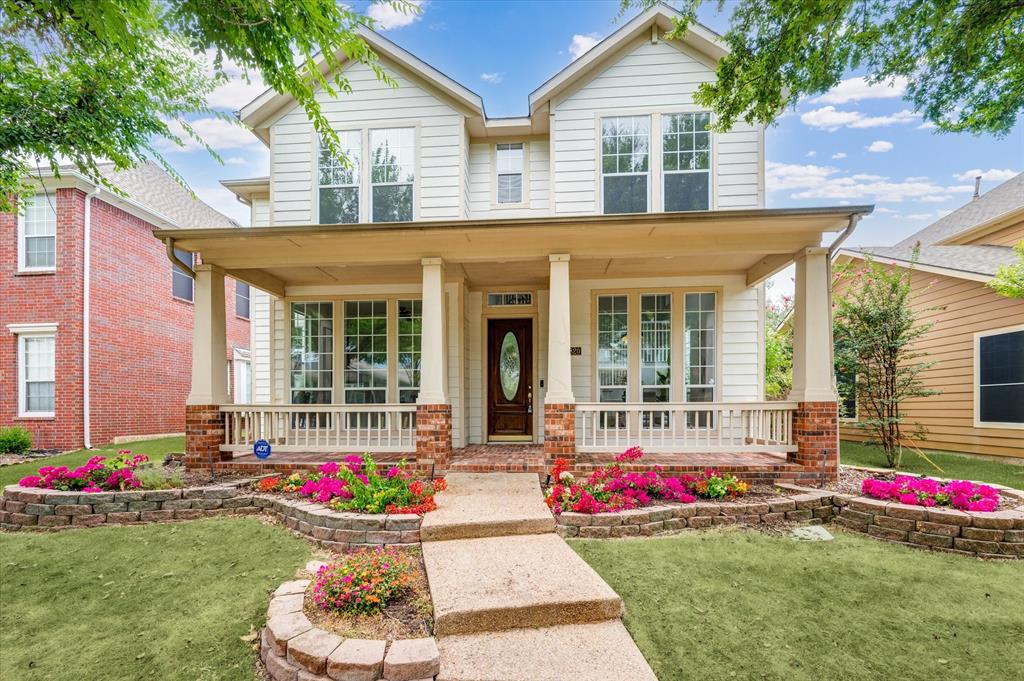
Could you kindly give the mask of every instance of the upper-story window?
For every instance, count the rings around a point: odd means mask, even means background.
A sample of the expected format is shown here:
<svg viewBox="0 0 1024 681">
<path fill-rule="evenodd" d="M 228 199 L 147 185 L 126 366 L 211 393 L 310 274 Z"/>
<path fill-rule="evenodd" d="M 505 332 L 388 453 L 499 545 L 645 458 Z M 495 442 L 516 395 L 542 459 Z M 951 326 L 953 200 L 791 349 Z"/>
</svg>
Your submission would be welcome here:
<svg viewBox="0 0 1024 681">
<path fill-rule="evenodd" d="M 250 289 L 249 284 L 239 281 L 235 281 L 235 312 L 236 316 L 246 319 L 250 319 Z"/>
<path fill-rule="evenodd" d="M 55 208 L 55 197 L 44 194 L 37 194 L 28 199 L 24 212 L 18 214 L 18 271 L 51 271 L 55 269 L 56 251 L 56 228 L 57 218 Z"/>
<path fill-rule="evenodd" d="M 351 223 L 358 223 L 360 216 L 360 173 L 359 169 L 361 145 L 361 131 L 341 131 L 337 133 L 348 164 L 332 154 L 321 140 L 318 166 L 319 176 L 319 220 L 320 224 Z"/>
<path fill-rule="evenodd" d="M 710 173 L 711 139 L 709 113 L 684 113 L 662 116 L 662 156 L 664 208 L 665 212 L 705 210 L 710 209 L 711 183 Z"/>
<path fill-rule="evenodd" d="M 173 297 L 191 302 L 194 298 L 194 282 L 192 278 L 175 263 L 172 267 L 172 293 Z M 194 269 L 195 263 L 194 258 L 194 254 L 175 247 L 174 252 L 177 258 Z"/>
<path fill-rule="evenodd" d="M 649 158 L 650 116 L 619 116 L 602 119 L 602 181 L 603 213 L 607 214 L 648 212 L 649 199 Z"/>
<path fill-rule="evenodd" d="M 369 134 L 371 159 L 371 210 L 372 222 L 389 222 L 412 221 L 414 216 L 415 146 L 415 128 L 410 128 L 372 129 Z"/>
<path fill-rule="evenodd" d="M 496 203 L 501 204 L 517 204 L 523 202 L 524 143 L 500 143 L 496 145 L 496 171 L 497 175 L 496 190 Z"/>
</svg>

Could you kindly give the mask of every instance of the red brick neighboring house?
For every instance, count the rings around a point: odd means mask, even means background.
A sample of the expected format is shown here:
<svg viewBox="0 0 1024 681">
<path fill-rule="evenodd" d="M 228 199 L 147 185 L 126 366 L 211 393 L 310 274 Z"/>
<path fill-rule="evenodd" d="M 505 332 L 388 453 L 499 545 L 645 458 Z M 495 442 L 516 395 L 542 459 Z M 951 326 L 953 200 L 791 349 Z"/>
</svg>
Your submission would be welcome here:
<svg viewBox="0 0 1024 681">
<path fill-rule="evenodd" d="M 156 165 L 146 164 L 130 171 L 114 172 L 112 167 L 100 168 L 128 197 L 116 196 L 69 168 L 57 179 L 44 172 L 39 191 L 22 215 L 0 212 L 0 425 L 22 425 L 32 432 L 36 448 L 65 450 L 106 443 L 117 437 L 180 433 L 184 431 L 184 403 L 190 387 L 193 310 L 192 280 L 171 265 L 163 245 L 152 238 L 152 229 L 238 226 L 233 221 L 192 196 Z M 249 399 L 249 351 L 248 290 L 228 280 L 225 293 L 228 313 L 226 354 L 230 363 L 232 396 Z"/>
</svg>

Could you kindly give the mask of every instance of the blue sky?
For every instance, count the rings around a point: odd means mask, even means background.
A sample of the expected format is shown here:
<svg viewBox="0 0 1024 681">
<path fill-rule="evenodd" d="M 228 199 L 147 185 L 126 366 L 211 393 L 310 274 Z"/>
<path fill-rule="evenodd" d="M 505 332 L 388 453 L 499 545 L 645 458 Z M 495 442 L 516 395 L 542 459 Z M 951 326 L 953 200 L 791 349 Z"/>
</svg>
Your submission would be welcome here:
<svg viewBox="0 0 1024 681">
<path fill-rule="evenodd" d="M 794 111 L 789 111 L 767 132 L 768 207 L 875 203 L 876 213 L 861 223 L 849 244 L 893 244 L 971 199 L 974 174 L 983 174 L 983 192 L 1024 168 L 1024 123 L 1019 123 L 1008 137 L 939 134 L 927 128 L 900 96 L 901 87 L 868 87 L 852 72 L 849 80 L 825 96 L 801 102 Z M 472 2 L 465 0 L 428 0 L 418 17 L 397 17 L 381 7 L 374 8 L 391 39 L 482 96 L 489 117 L 525 115 L 529 93 L 593 43 L 615 30 L 618 1 L 536 2 L 532 1 Z M 248 211 L 217 183 L 222 179 L 266 175 L 267 151 L 250 133 L 212 121 L 199 121 L 198 128 L 227 161 L 222 166 L 198 148 L 166 154 L 203 199 L 247 225 Z M 238 110 L 261 90 L 258 83 L 248 85 L 238 80 L 215 93 L 212 103 L 228 111 Z M 725 4 L 725 14 L 716 14 L 717 2 L 708 1 L 702 11 L 701 22 L 721 33 L 727 29 L 730 3 Z"/>
</svg>

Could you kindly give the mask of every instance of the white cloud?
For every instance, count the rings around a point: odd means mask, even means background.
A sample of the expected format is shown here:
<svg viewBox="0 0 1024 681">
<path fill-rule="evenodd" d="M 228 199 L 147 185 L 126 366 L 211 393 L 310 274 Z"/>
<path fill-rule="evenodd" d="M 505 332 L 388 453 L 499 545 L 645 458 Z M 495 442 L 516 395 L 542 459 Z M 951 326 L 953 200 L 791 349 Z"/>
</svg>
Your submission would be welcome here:
<svg viewBox="0 0 1024 681">
<path fill-rule="evenodd" d="M 885 140 L 876 140 L 866 147 L 865 148 L 867 151 L 875 153 L 885 153 L 890 151 L 894 148 L 894 144 Z"/>
<path fill-rule="evenodd" d="M 866 79 L 858 77 L 852 77 L 841 81 L 827 93 L 812 100 L 826 104 L 842 104 L 869 99 L 885 99 L 902 97 L 906 91 L 907 81 L 906 77 L 896 77 L 890 82 L 883 82 L 870 85 Z"/>
<path fill-rule="evenodd" d="M 932 121 L 928 121 L 923 123 L 916 128 L 922 130 L 929 130 L 936 129 L 937 125 Z"/>
<path fill-rule="evenodd" d="M 919 202 L 926 203 L 942 203 L 952 199 L 952 196 L 947 194 L 948 195 L 936 195 L 924 196 L 916 200 Z"/>
<path fill-rule="evenodd" d="M 881 127 L 914 122 L 921 118 L 919 114 L 906 109 L 888 115 L 878 116 L 866 116 L 858 111 L 847 111 L 839 110 L 832 106 L 826 106 L 802 113 L 800 117 L 803 123 L 811 127 L 833 131 L 843 127 L 859 129 Z"/>
<path fill-rule="evenodd" d="M 927 176 L 909 176 L 903 179 L 908 182 L 913 182 L 926 181 L 930 178 Z"/>
<path fill-rule="evenodd" d="M 233 156 L 224 159 L 224 163 L 227 165 L 247 165 L 248 161 L 244 157 L 238 156 Z"/>
<path fill-rule="evenodd" d="M 926 179 L 914 181 L 894 181 L 883 176 L 867 174 L 846 175 L 836 167 L 808 164 L 787 164 L 768 161 L 766 165 L 766 180 L 769 191 L 790 191 L 789 196 L 794 199 L 816 199 L 862 201 L 877 201 L 894 203 L 934 196 L 948 197 L 953 194 L 973 192 L 973 185 L 942 186 Z"/>
<path fill-rule="evenodd" d="M 600 40 L 600 36 L 596 33 L 588 34 L 574 34 L 568 48 L 573 60 L 577 59 L 596 45 Z"/>
<path fill-rule="evenodd" d="M 832 154 L 831 158 L 837 160 L 841 159 L 845 159 L 848 155 L 844 152 L 839 152 Z"/>
<path fill-rule="evenodd" d="M 375 28 L 382 30 L 387 30 L 401 28 L 412 24 L 422 17 L 425 0 L 407 0 L 404 12 L 396 8 L 389 3 L 383 3 L 375 2 L 368 7 L 367 16 L 375 21 Z"/>
<path fill-rule="evenodd" d="M 806 154 L 807 157 L 812 158 L 816 156 L 817 154 L 817 152 L 812 150 L 813 151 L 808 151 Z"/>
<path fill-rule="evenodd" d="M 225 59 L 222 63 L 221 69 L 229 80 L 214 90 L 207 98 L 208 104 L 214 108 L 223 108 L 233 110 L 239 110 L 265 91 L 266 87 L 258 71 L 252 71 L 248 72 L 249 82 L 244 79 L 242 66 L 231 60 Z M 215 50 L 207 50 L 208 73 L 212 74 Z"/>
<path fill-rule="evenodd" d="M 207 144 L 216 151 L 221 151 L 233 149 L 255 148 L 262 145 L 259 141 L 247 128 L 240 124 L 217 118 L 204 118 L 189 122 L 191 126 L 197 135 Z M 167 153 L 178 152 L 190 152 L 204 148 L 200 144 L 191 138 L 177 121 L 170 121 L 169 126 L 171 132 L 177 135 L 184 142 L 184 146 L 180 147 L 168 140 L 162 139 L 157 141 L 157 150 Z"/>
<path fill-rule="evenodd" d="M 975 168 L 952 176 L 959 181 L 972 181 L 979 176 L 985 181 L 1004 182 L 1016 176 L 1019 172 L 1009 169 L 1000 169 L 992 168 L 985 171 Z"/>
<path fill-rule="evenodd" d="M 486 72 L 481 74 L 481 79 L 488 83 L 497 84 L 501 83 L 505 74 L 498 72 L 488 73 Z"/>
</svg>

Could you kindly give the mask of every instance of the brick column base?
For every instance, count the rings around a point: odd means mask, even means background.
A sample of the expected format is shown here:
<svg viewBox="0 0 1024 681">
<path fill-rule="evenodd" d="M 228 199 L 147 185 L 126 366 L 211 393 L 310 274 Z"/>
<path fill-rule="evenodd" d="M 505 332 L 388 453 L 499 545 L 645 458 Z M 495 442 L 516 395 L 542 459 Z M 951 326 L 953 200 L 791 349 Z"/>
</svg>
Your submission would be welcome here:
<svg viewBox="0 0 1024 681">
<path fill-rule="evenodd" d="M 451 406 L 446 404 L 418 404 L 416 411 L 416 458 L 417 468 L 421 471 L 429 473 L 432 466 L 439 469 L 443 469 L 447 467 L 452 451 L 452 417 Z"/>
<path fill-rule="evenodd" d="M 838 439 L 838 402 L 799 402 L 793 417 L 793 437 L 799 451 L 789 453 L 788 460 L 801 466 L 808 467 L 824 473 L 825 478 L 830 481 L 836 480 L 838 476 L 839 450 Z"/>
<path fill-rule="evenodd" d="M 185 434 L 185 468 L 209 468 L 214 462 L 230 460 L 231 455 L 220 451 L 219 446 L 225 442 L 224 418 L 218 405 L 186 405 Z"/>
<path fill-rule="evenodd" d="M 575 404 L 549 404 L 545 403 L 544 408 L 544 446 L 545 462 L 547 469 L 552 466 L 555 459 L 560 458 L 567 459 L 571 468 L 575 461 L 576 456 L 575 433 Z"/>
</svg>

